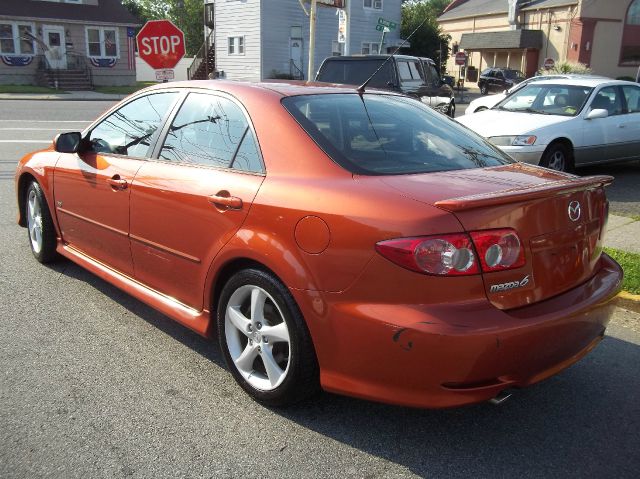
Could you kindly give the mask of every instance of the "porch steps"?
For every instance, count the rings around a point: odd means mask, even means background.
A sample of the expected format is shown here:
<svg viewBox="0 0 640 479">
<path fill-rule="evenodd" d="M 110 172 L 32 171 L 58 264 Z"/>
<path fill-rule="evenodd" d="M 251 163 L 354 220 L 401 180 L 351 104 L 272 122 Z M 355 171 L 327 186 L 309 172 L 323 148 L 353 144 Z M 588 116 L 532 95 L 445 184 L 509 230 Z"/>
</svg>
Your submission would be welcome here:
<svg viewBox="0 0 640 479">
<path fill-rule="evenodd" d="M 62 90 L 92 90 L 93 88 L 90 76 L 86 70 L 39 70 L 37 80 L 39 85 Z"/>
</svg>

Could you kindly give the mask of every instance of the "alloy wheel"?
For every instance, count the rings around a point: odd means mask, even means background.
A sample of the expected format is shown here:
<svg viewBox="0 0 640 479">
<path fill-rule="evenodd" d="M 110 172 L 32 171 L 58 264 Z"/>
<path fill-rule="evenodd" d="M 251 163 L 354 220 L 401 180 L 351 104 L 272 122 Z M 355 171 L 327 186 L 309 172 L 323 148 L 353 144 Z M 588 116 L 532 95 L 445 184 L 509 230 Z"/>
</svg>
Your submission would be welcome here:
<svg viewBox="0 0 640 479">
<path fill-rule="evenodd" d="M 264 391 L 275 390 L 285 379 L 290 367 L 290 337 L 288 328 L 278 304 L 267 291 L 257 285 L 244 285 L 235 290 L 228 301 L 225 313 L 225 337 L 231 359 L 239 372 L 252 387 Z"/>
<path fill-rule="evenodd" d="M 29 235 L 33 250 L 37 255 L 42 250 L 43 244 L 42 208 L 40 202 L 34 189 L 29 191 L 27 210 L 27 219 Z"/>
</svg>

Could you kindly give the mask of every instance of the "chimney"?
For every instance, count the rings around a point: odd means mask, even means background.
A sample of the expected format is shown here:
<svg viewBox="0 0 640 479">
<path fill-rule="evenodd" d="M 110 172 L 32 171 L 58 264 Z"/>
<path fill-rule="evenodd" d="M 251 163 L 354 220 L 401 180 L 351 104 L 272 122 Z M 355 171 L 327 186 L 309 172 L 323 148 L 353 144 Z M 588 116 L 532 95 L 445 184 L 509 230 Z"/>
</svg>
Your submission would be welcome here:
<svg viewBox="0 0 640 479">
<path fill-rule="evenodd" d="M 518 0 L 508 0 L 508 22 L 512 30 L 518 29 L 517 19 L 518 7 Z"/>
</svg>

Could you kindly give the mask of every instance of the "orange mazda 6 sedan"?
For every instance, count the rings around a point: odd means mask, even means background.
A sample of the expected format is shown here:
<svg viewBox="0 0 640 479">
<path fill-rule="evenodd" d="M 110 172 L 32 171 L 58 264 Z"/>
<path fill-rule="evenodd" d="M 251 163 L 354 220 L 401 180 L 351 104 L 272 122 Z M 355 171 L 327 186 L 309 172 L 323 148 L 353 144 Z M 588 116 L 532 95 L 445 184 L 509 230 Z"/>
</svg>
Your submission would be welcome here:
<svg viewBox="0 0 640 479">
<path fill-rule="evenodd" d="M 16 178 L 20 225 L 26 227 L 33 255 L 42 263 L 64 256 L 202 335 L 217 336 L 230 372 L 243 389 L 262 404 L 284 406 L 322 389 L 366 399 L 417 407 L 451 407 L 503 397 L 508 389 L 526 386 L 555 374 L 581 358 L 602 339 L 611 311 L 610 299 L 621 289 L 622 269 L 601 250 L 608 210 L 604 188 L 613 178 L 603 176 L 582 178 L 513 161 L 474 133 L 412 99 L 395 94 L 319 84 L 287 83 L 248 84 L 213 80 L 167 84 L 146 89 L 122 101 L 82 132 L 58 135 L 51 148 L 22 158 Z"/>
</svg>

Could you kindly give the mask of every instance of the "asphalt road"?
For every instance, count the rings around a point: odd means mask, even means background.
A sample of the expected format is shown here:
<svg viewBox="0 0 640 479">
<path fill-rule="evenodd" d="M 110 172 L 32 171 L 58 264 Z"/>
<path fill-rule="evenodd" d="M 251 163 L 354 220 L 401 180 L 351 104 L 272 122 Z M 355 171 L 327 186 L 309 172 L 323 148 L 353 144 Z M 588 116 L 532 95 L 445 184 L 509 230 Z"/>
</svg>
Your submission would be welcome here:
<svg viewBox="0 0 640 479">
<path fill-rule="evenodd" d="M 66 260 L 46 268 L 32 258 L 25 230 L 15 225 L 15 203 L 12 178 L 15 162 L 24 152 L 45 145 L 26 141 L 47 141 L 58 129 L 77 130 L 109 105 L 100 103 L 0 101 L 0 478 L 173 477 L 326 477 L 389 478 L 412 477 L 640 477 L 640 315 L 618 310 L 604 342 L 585 359 L 554 378 L 520 392 L 500 407 L 484 404 L 455 410 L 429 411 L 394 407 L 326 394 L 289 410 L 272 410 L 255 404 L 238 388 L 228 374 L 217 346 L 203 339 Z"/>
</svg>

